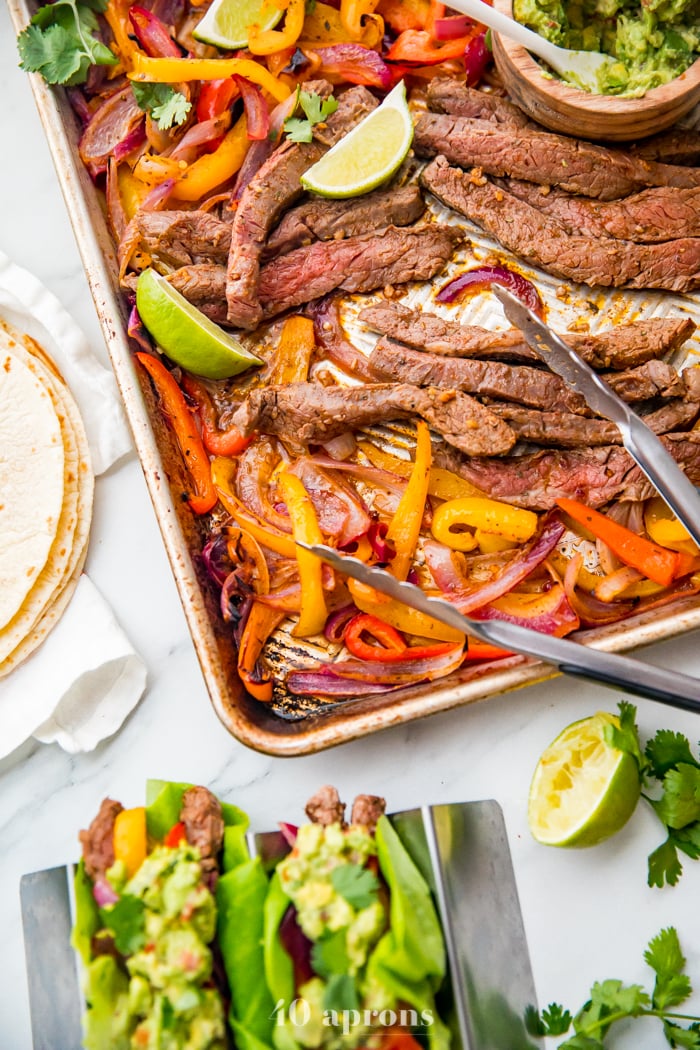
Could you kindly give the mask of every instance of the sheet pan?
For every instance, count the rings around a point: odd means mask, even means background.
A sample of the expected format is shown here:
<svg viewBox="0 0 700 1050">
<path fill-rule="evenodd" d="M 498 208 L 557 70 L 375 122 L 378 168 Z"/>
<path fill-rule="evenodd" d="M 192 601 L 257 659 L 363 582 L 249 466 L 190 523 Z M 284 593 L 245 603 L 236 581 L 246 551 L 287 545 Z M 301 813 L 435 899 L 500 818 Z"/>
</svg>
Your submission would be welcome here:
<svg viewBox="0 0 700 1050">
<path fill-rule="evenodd" d="M 78 154 L 79 126 L 63 90 L 50 89 L 37 74 L 29 74 L 36 100 L 137 449 L 189 627 L 214 709 L 228 731 L 247 746 L 272 755 L 291 756 L 315 752 L 376 731 L 470 703 L 552 677 L 549 667 L 516 656 L 494 664 L 462 669 L 443 680 L 359 700 L 329 703 L 277 695 L 274 704 L 267 706 L 250 699 L 238 679 L 229 631 L 221 621 L 198 558 L 202 543 L 202 528 L 182 501 L 183 469 L 170 432 L 163 421 L 149 386 L 136 374 L 126 336 L 125 307 L 118 287 L 116 254 L 96 192 Z M 547 303 L 549 323 L 562 332 L 569 328 L 599 328 L 645 316 L 690 315 L 700 327 L 700 297 L 650 293 L 604 292 L 570 285 L 540 272 L 531 271 Z M 671 637 L 700 626 L 700 599 L 689 598 L 610 627 L 579 633 L 578 638 L 607 651 L 622 651 Z M 467 221 L 448 214 L 466 230 L 468 241 L 438 280 L 439 285 L 469 262 L 508 259 L 508 255 Z M 278 632 L 270 651 L 272 666 L 304 662 L 318 652 L 312 644 L 301 646 Z M 493 297 L 479 297 L 460 311 L 465 320 L 488 327 L 507 326 Z M 344 319 L 360 349 L 369 349 L 374 338 L 354 321 L 361 303 L 351 300 L 344 306 Z M 27 24 L 33 10 L 22 0 L 7 0 L 17 32 Z M 407 304 L 429 303 L 435 290 L 425 284 L 402 297 Z M 700 337 L 697 332 L 690 350 L 690 358 L 700 361 Z M 394 449 L 404 441 L 400 428 L 388 436 Z M 430 301 L 430 310 L 450 311 Z M 446 209 L 435 208 L 436 216 L 446 218 Z M 461 316 L 452 309 L 447 316 Z"/>
</svg>

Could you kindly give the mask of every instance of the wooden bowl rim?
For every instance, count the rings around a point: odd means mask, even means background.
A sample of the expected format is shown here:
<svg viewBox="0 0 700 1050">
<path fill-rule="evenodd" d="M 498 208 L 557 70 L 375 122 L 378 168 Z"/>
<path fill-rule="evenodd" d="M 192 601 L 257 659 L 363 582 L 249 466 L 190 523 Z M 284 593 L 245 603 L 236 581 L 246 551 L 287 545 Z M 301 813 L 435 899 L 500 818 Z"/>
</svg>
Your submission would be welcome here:
<svg viewBox="0 0 700 1050">
<path fill-rule="evenodd" d="M 681 74 L 668 83 L 652 89 L 640 98 L 622 98 L 612 95 L 590 94 L 556 79 L 543 76 L 543 68 L 523 46 L 500 34 L 494 34 L 501 49 L 516 66 L 518 71 L 534 89 L 549 94 L 565 105 L 604 116 L 646 114 L 665 106 L 670 102 L 679 100 L 700 87 L 700 57 Z M 496 8 L 512 17 L 512 0 L 493 0 Z M 606 104 L 601 110 L 601 100 Z"/>
</svg>

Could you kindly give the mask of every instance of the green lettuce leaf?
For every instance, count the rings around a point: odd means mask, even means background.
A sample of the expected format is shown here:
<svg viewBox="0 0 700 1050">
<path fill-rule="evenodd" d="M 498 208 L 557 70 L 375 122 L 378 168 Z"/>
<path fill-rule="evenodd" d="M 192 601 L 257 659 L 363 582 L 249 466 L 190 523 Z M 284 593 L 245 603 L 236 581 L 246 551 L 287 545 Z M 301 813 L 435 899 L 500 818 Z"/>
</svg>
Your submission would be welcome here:
<svg viewBox="0 0 700 1050">
<path fill-rule="evenodd" d="M 148 780 L 146 794 L 146 817 L 149 836 L 161 841 L 173 826 L 179 821 L 183 794 L 192 784 L 159 780 Z M 230 840 L 242 841 L 249 824 L 249 819 L 245 812 L 234 805 L 221 802 L 223 818 L 226 828 L 238 828 L 242 829 Z M 226 871 L 226 833 L 225 831 L 224 848 L 224 868 Z M 232 856 L 232 860 L 236 863 L 235 857 L 240 854 L 237 847 Z M 249 856 L 246 848 L 244 860 Z"/>
<path fill-rule="evenodd" d="M 131 1016 L 128 1009 L 128 978 L 113 956 L 101 955 L 92 961 L 86 970 L 83 988 L 88 1008 L 84 1020 L 83 1047 L 87 1050 L 129 1050 L 131 1044 L 130 1040 Z"/>
<path fill-rule="evenodd" d="M 85 870 L 84 861 L 82 857 L 76 869 L 74 880 L 75 914 L 75 921 L 71 936 L 71 945 L 79 954 L 84 966 L 88 965 L 92 956 L 92 938 L 101 927 L 98 907 L 93 895 L 92 884 Z"/>
<path fill-rule="evenodd" d="M 279 936 L 279 927 L 290 901 L 283 889 L 277 871 L 271 877 L 264 908 L 264 955 L 265 975 L 270 993 L 275 1004 L 283 1004 L 284 1008 L 293 1000 L 295 993 L 293 966 L 292 961 L 282 946 Z"/>
</svg>

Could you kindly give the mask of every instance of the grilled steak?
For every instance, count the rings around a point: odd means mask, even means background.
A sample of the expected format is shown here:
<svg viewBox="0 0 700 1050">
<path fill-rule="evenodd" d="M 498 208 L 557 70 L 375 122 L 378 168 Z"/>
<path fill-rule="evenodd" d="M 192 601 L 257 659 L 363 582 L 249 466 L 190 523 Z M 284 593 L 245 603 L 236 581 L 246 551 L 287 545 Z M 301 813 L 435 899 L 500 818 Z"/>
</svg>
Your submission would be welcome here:
<svg viewBox="0 0 700 1050">
<path fill-rule="evenodd" d="M 318 242 L 296 250 L 269 263 L 260 273 L 259 295 L 266 318 L 325 295 L 338 288 L 348 292 L 367 292 L 384 286 L 430 279 L 443 268 L 464 235 L 458 228 L 446 225 L 427 224 L 417 227 L 402 228 L 390 227 L 380 232 L 338 241 Z"/>
<path fill-rule="evenodd" d="M 689 128 L 675 127 L 653 136 L 631 147 L 631 152 L 638 157 L 652 161 L 658 161 L 666 164 L 681 165 L 695 165 L 700 164 L 700 132 Z"/>
<path fill-rule="evenodd" d="M 428 108 L 435 112 L 494 122 L 515 129 L 532 124 L 526 114 L 510 101 L 495 94 L 487 94 L 482 91 L 457 82 L 452 78 L 436 78 L 429 81 L 427 96 Z"/>
<path fill-rule="evenodd" d="M 684 238 L 652 245 L 569 235 L 562 224 L 486 180 L 450 166 L 444 158 L 439 157 L 422 172 L 422 183 L 443 202 L 459 211 L 498 239 L 504 247 L 554 275 L 595 286 L 643 288 L 662 288 L 679 292 L 689 291 L 700 286 L 700 238 Z"/>
<path fill-rule="evenodd" d="M 216 797 L 204 787 L 194 786 L 184 792 L 180 820 L 184 823 L 187 842 L 199 850 L 201 867 L 205 873 L 217 870 L 217 858 L 223 846 L 224 826 L 221 805 Z"/>
<path fill-rule="evenodd" d="M 212 264 L 202 264 L 183 267 L 168 276 L 169 283 L 190 302 L 216 323 L 227 324 L 226 283 L 226 267 Z"/>
<path fill-rule="evenodd" d="M 643 365 L 631 370 L 606 377 L 606 380 L 619 397 L 628 402 L 637 402 L 658 397 L 665 398 L 681 397 L 694 403 L 700 399 L 700 369 L 692 367 L 679 374 L 671 365 L 661 361 L 649 361 Z"/>
<path fill-rule="evenodd" d="M 282 214 L 302 193 L 300 178 L 322 156 L 328 145 L 338 140 L 378 104 L 366 87 L 353 87 L 340 96 L 338 108 L 311 143 L 294 143 L 287 140 L 268 158 L 242 193 L 233 223 L 226 279 L 227 319 L 232 326 L 254 329 L 262 318 L 262 308 L 257 296 L 260 258 L 268 234 Z M 330 85 L 325 85 L 326 94 L 330 93 Z M 323 142 L 318 139 L 319 133 L 325 137 Z"/>
<path fill-rule="evenodd" d="M 310 200 L 289 211 L 269 237 L 262 257 L 267 260 L 318 240 L 336 240 L 358 235 L 392 225 L 400 227 L 410 225 L 424 213 L 425 207 L 419 187 L 414 185 L 395 186 L 386 190 L 378 191 L 350 200 Z"/>
<path fill-rule="evenodd" d="M 431 313 L 411 310 L 400 303 L 383 300 L 362 310 L 359 316 L 371 329 L 414 348 L 442 355 L 525 361 L 540 361 L 539 357 L 524 341 L 518 329 L 497 332 L 448 320 Z M 585 333 L 564 333 L 563 338 L 593 367 L 600 369 L 625 369 L 665 355 L 681 346 L 696 330 L 691 318 L 654 318 L 616 327 L 594 335 Z"/>
<path fill-rule="evenodd" d="M 590 415 L 584 400 L 577 394 L 570 391 L 559 377 L 547 371 L 525 366 L 514 366 L 497 362 L 460 358 L 448 358 L 407 348 L 383 337 L 377 343 L 369 358 L 370 365 L 380 379 L 392 379 L 397 382 L 443 389 L 459 389 L 471 393 L 553 411 L 572 412 L 583 415 Z"/>
<path fill-rule="evenodd" d="M 331 785 L 325 785 L 308 800 L 305 809 L 306 814 L 310 821 L 322 825 L 329 825 L 337 822 L 345 826 L 344 816 L 346 805 L 341 802 L 336 788 Z"/>
<path fill-rule="evenodd" d="M 135 229 L 138 233 L 141 250 L 153 258 L 157 268 L 166 272 L 185 266 L 202 263 L 225 264 L 229 252 L 231 237 L 231 226 L 207 212 L 194 210 L 190 211 L 138 211 L 127 228 L 125 239 L 129 238 L 129 229 Z"/>
<path fill-rule="evenodd" d="M 413 147 L 419 156 L 430 157 L 442 154 L 450 161 L 465 168 L 479 167 L 488 174 L 514 177 L 547 185 L 557 185 L 571 192 L 606 200 L 615 200 L 648 186 L 692 187 L 700 185 L 700 170 L 643 160 L 629 154 L 568 137 L 526 128 L 516 130 L 447 114 L 424 113 L 417 120 Z"/>
<path fill-rule="evenodd" d="M 462 456 L 447 448 L 439 447 L 434 450 L 433 462 L 456 473 L 494 498 L 516 506 L 537 510 L 547 510 L 553 508 L 558 497 L 572 497 L 596 508 L 614 499 L 627 500 L 645 499 L 654 494 L 654 488 L 626 451 L 617 445 L 571 451 L 551 450 L 520 456 L 509 456 L 497 460 Z M 662 441 L 695 486 L 700 484 L 700 434 L 695 432 L 663 436 Z"/>
<path fill-rule="evenodd" d="M 289 385 L 253 390 L 242 405 L 229 416 L 227 425 L 235 426 L 245 437 L 256 430 L 265 434 L 291 438 L 306 444 L 321 443 L 348 430 L 379 422 L 420 416 L 452 445 L 469 455 L 498 455 L 509 451 L 515 442 L 515 436 L 509 427 L 479 402 L 455 391 L 425 390 L 405 383 L 369 385 L 349 388 L 325 387 L 311 383 L 297 383 Z"/>
<path fill-rule="evenodd" d="M 384 798 L 378 796 L 359 794 L 354 800 L 351 813 L 351 823 L 364 826 L 373 831 L 380 817 L 383 816 L 386 810 L 386 802 Z"/>
<path fill-rule="evenodd" d="M 106 797 L 101 803 L 99 811 L 87 830 L 80 831 L 79 836 L 82 847 L 85 869 L 90 878 L 94 881 L 103 876 L 112 865 L 115 859 L 113 840 L 114 826 L 117 815 L 123 810 L 122 804 Z"/>
<path fill-rule="evenodd" d="M 562 190 L 540 187 L 533 183 L 515 179 L 506 179 L 502 185 L 514 196 L 559 221 L 569 233 L 598 237 L 608 237 L 640 243 L 658 243 L 682 237 L 700 237 L 700 187 L 681 189 L 670 187 L 651 188 L 626 198 L 622 201 L 600 202 L 571 195 Z"/>
</svg>

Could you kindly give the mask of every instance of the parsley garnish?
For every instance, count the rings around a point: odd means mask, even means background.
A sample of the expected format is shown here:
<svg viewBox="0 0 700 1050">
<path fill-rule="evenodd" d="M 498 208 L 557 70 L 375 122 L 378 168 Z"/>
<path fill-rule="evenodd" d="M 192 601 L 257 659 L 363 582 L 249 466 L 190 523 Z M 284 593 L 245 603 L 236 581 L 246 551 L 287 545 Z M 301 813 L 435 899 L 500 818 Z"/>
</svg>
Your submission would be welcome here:
<svg viewBox="0 0 700 1050">
<path fill-rule="evenodd" d="M 26 71 L 40 73 L 49 84 L 73 85 L 84 83 L 91 65 L 115 65 L 118 60 L 111 50 L 95 36 L 99 29 L 96 13 L 106 8 L 108 0 L 55 0 L 41 7 L 34 15 L 28 27 L 20 33 L 17 41 L 20 58 L 20 67 Z"/>
<path fill-rule="evenodd" d="M 101 915 L 106 927 L 114 934 L 114 941 L 117 949 L 123 955 L 130 955 L 140 950 L 145 942 L 145 904 L 140 898 L 125 894 L 111 907 L 102 911 Z"/>
<path fill-rule="evenodd" d="M 356 864 L 344 864 L 333 869 L 330 878 L 335 891 L 357 910 L 365 909 L 376 901 L 379 885 L 377 878 L 371 871 Z"/>
<path fill-rule="evenodd" d="M 305 114 L 305 118 L 293 117 L 287 118 L 284 123 L 284 129 L 289 139 L 295 142 L 312 142 L 312 127 L 323 122 L 338 108 L 338 101 L 331 95 L 326 100 L 316 93 L 300 91 L 297 102 Z"/>
<path fill-rule="evenodd" d="M 184 95 L 174 89 L 171 85 L 158 83 L 140 83 L 132 82 L 132 91 L 139 107 L 150 114 L 157 123 L 160 130 L 166 130 L 185 121 L 191 108 L 191 104 Z"/>
<path fill-rule="evenodd" d="M 670 926 L 658 934 L 651 940 L 644 955 L 645 960 L 655 973 L 654 993 L 650 994 L 640 985 L 626 985 L 617 979 L 594 983 L 591 989 L 590 998 L 574 1017 L 559 1004 L 552 1003 L 540 1014 L 531 1006 L 525 1013 L 525 1024 L 529 1034 L 556 1036 L 565 1034 L 572 1025 L 575 1034 L 559 1045 L 559 1050 L 604 1050 L 604 1040 L 611 1026 L 619 1021 L 639 1017 L 654 1017 L 662 1020 L 664 1034 L 670 1046 L 700 1050 L 700 1018 L 669 1012 L 669 1007 L 677 1006 L 688 998 L 692 991 L 690 981 L 684 972 L 686 961 L 681 950 L 676 930 Z M 678 1021 L 693 1021 L 688 1027 L 677 1024 Z"/>
</svg>

